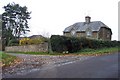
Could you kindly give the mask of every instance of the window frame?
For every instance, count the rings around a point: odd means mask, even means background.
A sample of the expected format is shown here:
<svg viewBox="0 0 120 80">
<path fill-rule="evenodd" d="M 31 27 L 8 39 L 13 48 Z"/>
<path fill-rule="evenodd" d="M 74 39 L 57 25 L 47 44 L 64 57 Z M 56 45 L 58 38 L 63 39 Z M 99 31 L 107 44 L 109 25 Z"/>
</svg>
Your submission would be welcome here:
<svg viewBox="0 0 120 80">
<path fill-rule="evenodd" d="M 92 30 L 89 28 L 87 28 L 86 31 L 86 36 L 88 37 L 92 37 Z"/>
<path fill-rule="evenodd" d="M 72 28 L 71 32 L 70 32 L 72 36 L 75 36 L 76 35 L 76 31 L 73 29 Z"/>
</svg>

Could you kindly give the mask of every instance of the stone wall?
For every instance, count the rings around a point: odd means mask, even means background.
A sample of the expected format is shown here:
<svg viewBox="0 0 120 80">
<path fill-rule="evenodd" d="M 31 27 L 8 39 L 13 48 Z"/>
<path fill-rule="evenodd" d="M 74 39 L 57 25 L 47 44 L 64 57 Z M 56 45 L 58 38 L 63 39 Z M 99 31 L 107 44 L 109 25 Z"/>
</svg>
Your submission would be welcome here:
<svg viewBox="0 0 120 80">
<path fill-rule="evenodd" d="M 85 32 L 77 32 L 76 35 L 78 37 L 86 37 L 86 36 Z"/>
<path fill-rule="evenodd" d="M 72 35 L 71 36 L 70 32 L 66 32 L 65 31 L 64 36 L 71 37 Z"/>
<path fill-rule="evenodd" d="M 91 37 L 87 37 L 85 32 L 78 32 L 76 33 L 76 37 L 83 37 L 95 39 L 106 40 L 111 40 L 112 35 L 110 30 L 108 28 L 104 28 L 104 27 L 100 29 L 99 32 L 95 31 L 96 32 L 92 32 L 92 36 Z M 71 37 L 70 31 L 69 33 L 64 33 L 64 36 Z"/>
<path fill-rule="evenodd" d="M 31 45 L 17 46 L 13 46 L 5 47 L 5 51 L 18 52 L 48 52 L 48 43 L 44 43 L 36 45 Z"/>
<path fill-rule="evenodd" d="M 99 39 L 106 40 L 111 40 L 111 35 L 112 35 L 109 29 L 103 27 L 103 28 L 100 29 L 99 34 Z M 109 34 L 108 35 L 108 33 L 109 33 Z"/>
</svg>

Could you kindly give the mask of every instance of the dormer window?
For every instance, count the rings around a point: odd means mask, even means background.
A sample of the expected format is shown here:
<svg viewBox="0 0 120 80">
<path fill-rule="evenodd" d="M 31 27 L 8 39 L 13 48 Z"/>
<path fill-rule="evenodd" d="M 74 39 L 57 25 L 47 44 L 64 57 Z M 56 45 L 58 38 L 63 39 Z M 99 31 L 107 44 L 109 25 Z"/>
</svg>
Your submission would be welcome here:
<svg viewBox="0 0 120 80">
<path fill-rule="evenodd" d="M 86 36 L 88 37 L 92 36 L 92 32 L 91 29 L 87 28 L 86 31 Z"/>
<path fill-rule="evenodd" d="M 76 31 L 74 30 L 72 30 L 71 33 L 72 36 L 75 36 Z"/>
<path fill-rule="evenodd" d="M 92 32 L 90 31 L 88 31 L 86 32 L 87 36 L 92 36 Z"/>
</svg>

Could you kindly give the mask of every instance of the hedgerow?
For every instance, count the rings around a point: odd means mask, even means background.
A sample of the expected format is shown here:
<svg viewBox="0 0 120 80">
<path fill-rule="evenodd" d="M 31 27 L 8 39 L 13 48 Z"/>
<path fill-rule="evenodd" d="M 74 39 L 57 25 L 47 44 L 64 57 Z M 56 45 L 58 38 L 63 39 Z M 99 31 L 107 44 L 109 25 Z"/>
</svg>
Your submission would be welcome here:
<svg viewBox="0 0 120 80">
<path fill-rule="evenodd" d="M 51 47 L 54 52 L 59 52 L 68 51 L 72 53 L 72 52 L 76 52 L 80 50 L 85 48 L 98 49 L 108 47 L 113 47 L 120 46 L 120 41 L 104 41 L 100 40 L 90 39 L 82 37 L 82 38 L 68 37 L 57 35 L 52 35 L 50 39 L 51 43 Z"/>
</svg>

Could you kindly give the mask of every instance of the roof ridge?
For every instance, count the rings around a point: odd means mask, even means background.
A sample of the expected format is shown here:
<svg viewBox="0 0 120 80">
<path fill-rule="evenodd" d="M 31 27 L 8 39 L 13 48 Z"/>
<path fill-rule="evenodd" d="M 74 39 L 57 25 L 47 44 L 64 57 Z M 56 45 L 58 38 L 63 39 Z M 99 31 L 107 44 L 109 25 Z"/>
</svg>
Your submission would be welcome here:
<svg viewBox="0 0 120 80">
<path fill-rule="evenodd" d="M 73 27 L 76 31 L 85 31 L 88 26 L 90 26 L 93 32 L 94 31 L 100 31 L 98 30 L 102 27 L 110 28 L 101 21 L 91 21 L 87 26 L 86 24 L 88 23 L 82 22 L 77 22 L 72 25 L 68 26 L 70 27 L 65 28 L 64 32 L 70 32 Z"/>
</svg>

